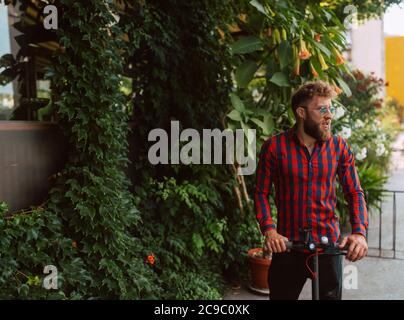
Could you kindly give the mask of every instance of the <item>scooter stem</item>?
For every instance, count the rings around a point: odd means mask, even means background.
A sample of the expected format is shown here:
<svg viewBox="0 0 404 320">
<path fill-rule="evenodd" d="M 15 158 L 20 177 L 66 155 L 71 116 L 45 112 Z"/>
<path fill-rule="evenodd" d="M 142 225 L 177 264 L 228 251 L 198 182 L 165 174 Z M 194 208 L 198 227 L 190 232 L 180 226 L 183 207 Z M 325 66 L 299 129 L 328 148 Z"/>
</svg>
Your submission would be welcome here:
<svg viewBox="0 0 404 320">
<path fill-rule="evenodd" d="M 317 248 L 315 254 L 313 257 L 314 273 L 314 277 L 312 280 L 312 300 L 319 300 L 319 262 L 318 257 L 319 257 L 318 253 L 318 249 Z"/>
</svg>

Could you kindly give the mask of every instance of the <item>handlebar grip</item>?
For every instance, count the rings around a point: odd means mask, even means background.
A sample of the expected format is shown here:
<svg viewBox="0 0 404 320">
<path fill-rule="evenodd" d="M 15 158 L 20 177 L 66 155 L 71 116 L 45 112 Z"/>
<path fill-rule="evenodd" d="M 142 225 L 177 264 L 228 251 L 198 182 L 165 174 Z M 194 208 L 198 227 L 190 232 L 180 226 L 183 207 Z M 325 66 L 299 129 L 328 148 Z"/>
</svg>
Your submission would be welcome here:
<svg viewBox="0 0 404 320">
<path fill-rule="evenodd" d="M 339 248 L 340 244 L 341 243 L 333 243 L 333 248 L 335 249 L 339 249 L 341 251 L 347 251 L 349 249 L 349 245 L 347 243 L 343 248 Z"/>
<path fill-rule="evenodd" d="M 291 250 L 293 247 L 293 242 L 289 241 L 285 241 L 285 243 L 287 250 Z"/>
</svg>

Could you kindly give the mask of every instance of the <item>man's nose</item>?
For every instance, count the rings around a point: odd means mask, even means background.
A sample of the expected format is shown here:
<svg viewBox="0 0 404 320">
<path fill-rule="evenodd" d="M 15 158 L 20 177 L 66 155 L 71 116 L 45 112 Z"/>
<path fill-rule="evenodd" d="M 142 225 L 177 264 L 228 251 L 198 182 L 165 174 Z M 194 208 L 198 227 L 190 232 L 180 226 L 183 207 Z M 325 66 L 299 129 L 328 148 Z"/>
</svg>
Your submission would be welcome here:
<svg viewBox="0 0 404 320">
<path fill-rule="evenodd" d="M 331 109 L 327 109 L 327 111 L 324 115 L 324 118 L 328 119 L 332 119 L 334 115 L 333 114 L 330 110 Z"/>
</svg>

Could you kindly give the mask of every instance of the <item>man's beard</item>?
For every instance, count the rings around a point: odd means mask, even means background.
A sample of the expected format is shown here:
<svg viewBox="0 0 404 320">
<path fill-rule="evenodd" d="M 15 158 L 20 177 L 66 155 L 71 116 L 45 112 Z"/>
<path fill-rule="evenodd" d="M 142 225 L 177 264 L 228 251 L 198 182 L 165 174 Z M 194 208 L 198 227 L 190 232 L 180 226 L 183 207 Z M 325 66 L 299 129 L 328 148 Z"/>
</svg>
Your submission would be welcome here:
<svg viewBox="0 0 404 320">
<path fill-rule="evenodd" d="M 304 122 L 304 129 L 305 133 L 317 140 L 324 141 L 328 140 L 330 138 L 331 134 L 331 123 L 328 130 L 324 130 L 320 128 L 320 124 L 315 123 L 309 116 Z"/>
</svg>

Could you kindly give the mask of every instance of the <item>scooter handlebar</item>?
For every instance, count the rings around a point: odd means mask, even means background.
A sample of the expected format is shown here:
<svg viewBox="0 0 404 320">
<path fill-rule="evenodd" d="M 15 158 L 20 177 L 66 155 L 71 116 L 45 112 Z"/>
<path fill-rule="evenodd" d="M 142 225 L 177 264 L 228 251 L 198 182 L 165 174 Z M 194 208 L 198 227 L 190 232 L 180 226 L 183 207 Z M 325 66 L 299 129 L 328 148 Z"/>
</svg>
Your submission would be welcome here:
<svg viewBox="0 0 404 320">
<path fill-rule="evenodd" d="M 314 242 L 304 243 L 300 243 L 302 242 L 295 243 L 291 241 L 285 241 L 285 243 L 287 250 L 297 250 L 297 251 L 306 249 L 314 251 L 316 248 L 323 249 L 327 249 L 339 252 L 347 251 L 349 247 L 347 244 L 344 248 L 339 248 L 340 243 L 330 243 L 326 244 Z"/>
</svg>

